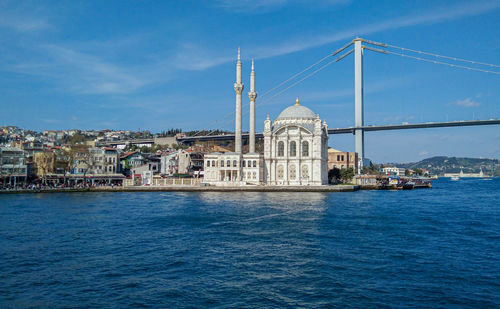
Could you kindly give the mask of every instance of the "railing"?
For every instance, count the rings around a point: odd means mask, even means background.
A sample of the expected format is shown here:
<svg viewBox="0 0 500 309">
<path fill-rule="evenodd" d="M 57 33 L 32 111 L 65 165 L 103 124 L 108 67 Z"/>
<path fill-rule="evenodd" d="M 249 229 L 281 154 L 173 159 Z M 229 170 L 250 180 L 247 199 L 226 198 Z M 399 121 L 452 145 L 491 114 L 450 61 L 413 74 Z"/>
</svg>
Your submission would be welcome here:
<svg viewBox="0 0 500 309">
<path fill-rule="evenodd" d="M 200 186 L 201 184 L 202 179 L 200 178 L 164 178 L 162 179 L 154 179 L 152 180 L 152 184 L 150 186 L 156 187 L 173 186 Z M 125 187 L 129 186 L 133 186 L 133 180 L 131 179 L 125 179 L 123 182 L 123 186 Z"/>
</svg>

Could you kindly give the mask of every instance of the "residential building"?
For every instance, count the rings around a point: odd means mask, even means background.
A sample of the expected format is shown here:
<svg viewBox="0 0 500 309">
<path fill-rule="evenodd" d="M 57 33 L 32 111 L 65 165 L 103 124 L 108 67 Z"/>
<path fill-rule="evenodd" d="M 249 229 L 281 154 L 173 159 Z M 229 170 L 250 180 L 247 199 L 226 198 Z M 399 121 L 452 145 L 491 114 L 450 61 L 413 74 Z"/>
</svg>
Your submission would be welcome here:
<svg viewBox="0 0 500 309">
<path fill-rule="evenodd" d="M 345 168 L 353 168 L 357 172 L 358 166 L 358 154 L 355 152 L 346 152 L 330 148 L 329 147 L 328 152 L 328 169 L 330 170 L 334 168 L 342 169 Z"/>
<path fill-rule="evenodd" d="M 19 148 L 7 147 L 0 147 L 0 181 L 2 185 L 9 184 L 15 186 L 20 183 L 25 182 L 27 178 L 27 168 L 25 154 L 24 150 Z"/>
</svg>

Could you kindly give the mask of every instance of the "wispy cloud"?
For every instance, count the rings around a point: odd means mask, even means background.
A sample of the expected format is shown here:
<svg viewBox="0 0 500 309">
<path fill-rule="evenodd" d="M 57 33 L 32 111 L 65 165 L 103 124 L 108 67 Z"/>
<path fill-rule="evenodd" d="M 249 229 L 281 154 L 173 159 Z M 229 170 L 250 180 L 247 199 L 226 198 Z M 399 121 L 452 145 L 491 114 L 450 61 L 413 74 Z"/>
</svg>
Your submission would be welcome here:
<svg viewBox="0 0 500 309">
<path fill-rule="evenodd" d="M 472 107 L 477 107 L 481 105 L 481 103 L 473 100 L 474 99 L 469 98 L 465 98 L 467 99 L 460 100 L 456 102 L 455 101 L 455 105 L 469 108 Z"/>
<path fill-rule="evenodd" d="M 22 3 L 17 3 L 9 1 L 0 2 L 0 28 L 4 28 L 18 32 L 24 33 L 45 30 L 51 27 L 41 8 L 35 5 L 28 7 Z"/>
<path fill-rule="evenodd" d="M 282 8 L 286 5 L 306 5 L 311 8 L 311 2 L 307 0 L 241 0 L 237 1 L 231 0 L 218 0 L 214 2 L 214 6 L 219 7 L 232 12 L 243 13 L 248 13 L 252 14 L 259 13 L 265 13 Z M 313 4 L 317 7 L 321 7 L 333 5 L 343 4 L 351 2 L 351 0 L 328 0 Z"/>
<path fill-rule="evenodd" d="M 48 53 L 48 58 L 45 63 L 24 63 L 13 66 L 14 70 L 25 74 L 49 76 L 59 80 L 74 93 L 89 94 L 114 94 L 129 93 L 143 86 L 147 81 L 139 77 L 128 68 L 122 68 L 95 56 L 57 45 L 42 45 L 38 47 Z"/>
<path fill-rule="evenodd" d="M 440 23 L 465 17 L 479 15 L 497 9 L 500 5 L 500 1 L 492 1 L 490 2 L 476 2 L 472 3 L 468 2 L 452 7 L 444 7 L 436 8 L 427 12 L 409 15 L 391 19 L 381 22 L 369 24 L 354 28 L 338 31 L 331 34 L 322 34 L 314 36 L 301 37 L 293 40 L 276 45 L 259 47 L 254 49 L 257 59 L 273 57 L 300 51 L 350 39 L 357 35 L 368 35 L 389 30 L 394 30 L 406 27 Z"/>
</svg>

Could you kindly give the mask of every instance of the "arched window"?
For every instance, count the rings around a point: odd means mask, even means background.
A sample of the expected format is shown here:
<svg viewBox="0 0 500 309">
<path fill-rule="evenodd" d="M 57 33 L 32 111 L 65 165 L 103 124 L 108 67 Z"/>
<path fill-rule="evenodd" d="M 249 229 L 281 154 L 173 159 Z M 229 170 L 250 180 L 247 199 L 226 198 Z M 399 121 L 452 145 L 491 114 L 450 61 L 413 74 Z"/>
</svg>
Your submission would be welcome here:
<svg viewBox="0 0 500 309">
<path fill-rule="evenodd" d="M 231 163 L 230 160 L 227 160 L 227 167 L 231 167 Z"/>
<path fill-rule="evenodd" d="M 253 167 L 256 167 L 256 160 L 254 160 L 253 163 Z"/>
<path fill-rule="evenodd" d="M 207 160 L 207 167 L 210 167 L 210 162 L 211 161 Z"/>
<path fill-rule="evenodd" d="M 296 155 L 296 143 L 297 142 L 294 141 L 290 142 L 290 155 L 291 157 L 295 157 Z"/>
<path fill-rule="evenodd" d="M 302 168 L 301 173 L 302 179 L 309 179 L 308 167 L 305 163 L 303 166 L 302 164 Z"/>
<path fill-rule="evenodd" d="M 277 172 L 277 179 L 279 180 L 283 180 L 284 176 L 284 170 L 283 165 L 278 165 Z"/>
<path fill-rule="evenodd" d="M 243 167 L 246 167 L 246 161 L 244 160 L 242 161 Z"/>
<path fill-rule="evenodd" d="M 303 141 L 302 144 L 302 156 L 304 157 L 308 157 L 309 155 L 309 143 L 307 141 Z"/>
<path fill-rule="evenodd" d="M 221 167 L 224 167 L 224 160 L 221 160 Z"/>
<path fill-rule="evenodd" d="M 277 156 L 279 157 L 283 157 L 284 155 L 284 143 L 285 142 L 281 141 L 279 142 L 278 143 L 278 152 Z"/>
<path fill-rule="evenodd" d="M 290 164 L 290 173 L 289 177 L 290 175 L 290 180 L 295 180 L 296 178 L 296 167 L 293 163 L 291 166 Z"/>
<path fill-rule="evenodd" d="M 233 160 L 233 167 L 237 167 L 237 161 L 235 160 Z"/>
</svg>

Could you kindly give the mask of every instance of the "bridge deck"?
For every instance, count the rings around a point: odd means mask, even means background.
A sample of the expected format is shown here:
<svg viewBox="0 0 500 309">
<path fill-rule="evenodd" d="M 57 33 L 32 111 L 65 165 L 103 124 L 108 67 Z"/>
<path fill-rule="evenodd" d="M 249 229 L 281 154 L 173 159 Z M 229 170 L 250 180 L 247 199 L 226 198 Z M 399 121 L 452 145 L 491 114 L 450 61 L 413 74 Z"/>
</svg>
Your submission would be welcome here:
<svg viewBox="0 0 500 309">
<path fill-rule="evenodd" d="M 454 121 L 450 122 L 432 122 L 413 124 L 384 125 L 376 126 L 365 126 L 358 128 L 354 127 L 340 128 L 332 128 L 328 130 L 328 134 L 343 134 L 354 133 L 356 129 L 363 129 L 365 132 L 372 131 L 399 130 L 408 129 L 435 128 L 444 127 L 472 126 L 485 125 L 496 125 L 500 124 L 500 119 L 491 119 L 489 120 Z M 234 134 L 228 134 L 224 135 L 192 136 L 177 139 L 178 142 L 210 141 L 217 140 L 234 140 Z M 139 140 L 117 141 L 101 143 L 105 145 L 117 145 L 127 143 L 135 144 L 146 143 L 154 143 L 154 139 L 143 139 Z M 242 133 L 242 139 L 248 139 L 248 133 Z M 256 133 L 256 138 L 263 138 L 263 133 Z"/>
</svg>

